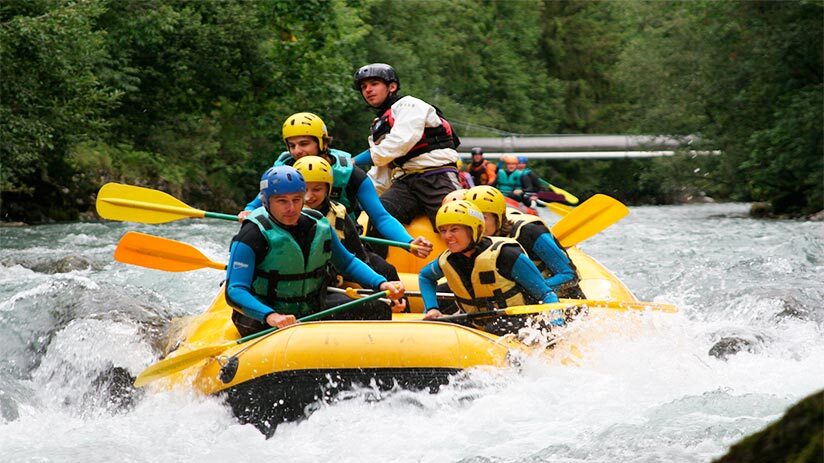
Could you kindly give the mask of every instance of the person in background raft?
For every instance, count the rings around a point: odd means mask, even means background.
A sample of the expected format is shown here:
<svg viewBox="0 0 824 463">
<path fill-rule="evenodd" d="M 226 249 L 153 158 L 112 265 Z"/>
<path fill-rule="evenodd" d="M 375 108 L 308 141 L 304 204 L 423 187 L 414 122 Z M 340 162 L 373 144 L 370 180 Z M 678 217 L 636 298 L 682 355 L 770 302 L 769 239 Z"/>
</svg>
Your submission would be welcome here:
<svg viewBox="0 0 824 463">
<path fill-rule="evenodd" d="M 276 166 L 266 171 L 261 178 L 260 191 L 263 206 L 255 210 L 243 221 L 239 232 L 232 240 L 226 278 L 226 300 L 234 308 L 232 319 L 242 337 L 275 326 L 282 328 L 295 323 L 296 319 L 347 302 L 349 298 L 341 294 L 327 294 L 326 289 L 330 279 L 331 265 L 346 278 L 368 288 L 391 291 L 390 298 L 397 299 L 403 296 L 404 288 L 400 281 L 389 282 L 347 251 L 341 244 L 329 223 L 319 212 L 303 208 L 306 189 L 304 178 L 291 166 Z M 333 315 L 329 319 L 391 319 L 390 307 L 380 302 L 371 301 L 351 310 Z"/>
<path fill-rule="evenodd" d="M 439 257 L 428 264 L 420 271 L 419 284 L 426 309 L 424 320 L 436 319 L 443 316 L 436 298 L 437 281 L 445 276 L 449 287 L 455 295 L 456 304 L 466 313 L 485 312 L 517 305 L 558 302 L 558 298 L 542 277 L 538 270 L 515 239 L 484 236 L 485 221 L 482 213 L 470 202 L 462 200 L 445 203 L 440 209 L 435 220 L 438 230 L 447 248 Z M 491 333 L 499 335 L 515 332 L 527 324 L 527 316 L 497 317 L 479 327 Z M 553 311 L 551 325 L 563 325 L 565 321 L 563 311 Z"/>
<path fill-rule="evenodd" d="M 495 187 L 507 197 L 521 201 L 524 192 L 522 178 L 522 172 L 517 168 L 518 164 L 517 158 L 513 155 L 505 155 L 500 158 L 504 165 L 504 168 L 498 170 Z"/>
<path fill-rule="evenodd" d="M 548 285 L 561 297 L 582 299 L 586 298 L 578 285 L 578 277 L 575 266 L 566 252 L 557 241 L 543 221 L 538 216 L 509 212 L 506 206 L 506 201 L 501 191 L 489 186 L 476 186 L 465 193 L 466 200 L 474 204 L 484 215 L 486 236 L 510 237 L 518 241 L 544 276 Z"/>
<path fill-rule="evenodd" d="M 330 199 L 329 194 L 333 184 L 333 177 L 332 168 L 326 160 L 317 156 L 304 156 L 297 160 L 293 166 L 303 177 L 306 184 L 305 207 L 316 210 L 325 216 L 345 248 L 379 274 L 390 281 L 400 281 L 396 268 L 381 257 L 374 253 L 365 249 L 359 237 L 357 226 L 343 205 Z M 405 299 L 400 299 L 393 307 L 393 312 L 400 312 L 406 309 Z"/>
<path fill-rule="evenodd" d="M 388 213 L 378 196 L 373 183 L 369 181 L 365 172 L 353 164 L 350 153 L 330 148 L 331 138 L 322 119 L 314 114 L 305 112 L 294 114 L 287 118 L 282 127 L 282 136 L 288 150 L 280 154 L 273 166 L 293 165 L 296 160 L 309 155 L 323 157 L 333 168 L 333 183 L 329 197 L 346 207 L 353 219 L 355 210 L 364 210 L 370 218 L 370 222 L 385 238 L 405 243 L 412 243 L 417 245 L 411 252 L 418 257 L 425 258 L 431 253 L 432 244 L 422 236 L 414 239 L 408 233 L 398 220 Z M 258 195 L 245 208 L 238 216 L 241 220 L 262 204 Z"/>
<path fill-rule="evenodd" d="M 372 125 L 369 140 L 370 148 L 354 158 L 357 165 L 376 165 L 376 177 L 384 179 L 391 177 L 393 182 L 380 197 L 387 211 L 403 223 L 409 223 L 418 216 L 425 213 L 429 217 L 434 229 L 435 218 L 444 196 L 460 187 L 456 164 L 459 159 L 456 149 L 460 142 L 451 125 L 437 108 L 415 97 L 399 95 L 400 83 L 395 69 L 387 64 L 375 63 L 361 67 L 354 73 L 354 86 L 369 105 L 377 110 L 377 116 Z"/>
<path fill-rule="evenodd" d="M 538 192 L 542 190 L 542 185 L 540 177 L 527 167 L 528 158 L 525 156 L 517 156 L 518 161 L 517 168 L 521 173 L 521 181 L 523 188 L 523 195 L 521 199 L 522 203 L 531 207 L 536 207 L 535 202 Z"/>
<path fill-rule="evenodd" d="M 474 186 L 487 185 L 494 185 L 497 177 L 497 166 L 484 158 L 482 148 L 478 147 L 473 147 L 471 150 L 472 159 L 470 164 L 468 164 L 466 170 L 473 177 Z"/>
</svg>

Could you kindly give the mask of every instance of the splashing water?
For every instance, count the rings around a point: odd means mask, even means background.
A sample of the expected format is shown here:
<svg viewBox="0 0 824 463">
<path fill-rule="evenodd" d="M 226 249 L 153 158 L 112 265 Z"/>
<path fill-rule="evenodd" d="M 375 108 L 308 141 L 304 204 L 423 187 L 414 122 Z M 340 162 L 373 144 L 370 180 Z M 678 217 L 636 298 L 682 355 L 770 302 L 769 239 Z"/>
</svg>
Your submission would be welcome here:
<svg viewBox="0 0 824 463">
<path fill-rule="evenodd" d="M 558 350 L 574 345 L 584 354 L 575 367 L 525 357 L 518 368 L 462 372 L 436 394 L 400 390 L 384 391 L 368 386 L 343 394 L 333 403 L 320 405 L 307 420 L 282 425 L 269 441 L 252 426 L 239 424 L 220 400 L 183 391 L 147 394 L 131 389 L 130 379 L 158 357 L 171 319 L 197 314 L 206 307 L 224 275 L 211 269 L 173 275 L 114 263 L 111 256 L 118 238 L 129 229 L 189 242 L 217 261 L 224 260 L 235 225 L 217 221 L 192 221 L 156 226 L 113 223 L 76 223 L 0 230 L 0 461 L 217 461 L 277 458 L 282 461 L 542 462 L 705 462 L 723 454 L 735 441 L 770 424 L 798 399 L 824 387 L 824 290 L 821 286 L 824 233 L 821 223 L 786 221 L 756 221 L 746 218 L 747 204 L 634 208 L 628 218 L 582 244 L 582 248 L 617 274 L 642 299 L 678 304 L 680 313 L 618 314 L 593 310 L 588 318 L 572 324 Z"/>
</svg>

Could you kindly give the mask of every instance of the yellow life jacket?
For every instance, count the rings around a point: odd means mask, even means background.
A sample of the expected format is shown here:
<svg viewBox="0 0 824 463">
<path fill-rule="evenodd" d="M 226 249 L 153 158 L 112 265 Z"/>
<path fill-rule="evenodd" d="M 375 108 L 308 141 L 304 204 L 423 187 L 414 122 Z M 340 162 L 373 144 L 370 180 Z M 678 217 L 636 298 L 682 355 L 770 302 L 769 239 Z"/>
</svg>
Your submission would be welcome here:
<svg viewBox="0 0 824 463">
<path fill-rule="evenodd" d="M 347 209 L 345 206 L 335 201 L 330 201 L 330 208 L 326 215 L 327 219 L 337 233 L 339 240 L 343 241 L 345 237 L 345 228 Z"/>
<path fill-rule="evenodd" d="M 498 272 L 496 263 L 502 246 L 506 244 L 519 244 L 514 239 L 498 237 L 486 237 L 492 243 L 481 251 L 475 259 L 470 278 L 471 284 L 470 288 L 465 287 L 461 276 L 448 260 L 452 252 L 446 251 L 439 256 L 438 261 L 450 288 L 455 295 L 457 304 L 467 313 L 483 312 L 489 310 L 530 303 L 524 295 L 525 290 L 515 282 L 504 277 Z"/>
</svg>

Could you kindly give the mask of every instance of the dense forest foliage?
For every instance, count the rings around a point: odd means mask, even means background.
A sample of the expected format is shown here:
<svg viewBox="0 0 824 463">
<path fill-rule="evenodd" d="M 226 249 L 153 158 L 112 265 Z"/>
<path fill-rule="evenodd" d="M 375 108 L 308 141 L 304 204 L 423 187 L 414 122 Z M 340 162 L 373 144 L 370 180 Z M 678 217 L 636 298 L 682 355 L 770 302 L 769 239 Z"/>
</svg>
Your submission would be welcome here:
<svg viewBox="0 0 824 463">
<path fill-rule="evenodd" d="M 770 201 L 776 213 L 802 214 L 820 210 L 824 204 L 823 106 L 824 0 L 770 2 L 738 1 L 642 2 L 638 1 L 340 0 L 173 1 L 169 0 L 5 0 L 0 3 L 0 180 L 3 220 L 67 220 L 93 208 L 94 193 L 104 181 L 117 181 L 160 188 L 202 208 L 232 213 L 255 194 L 258 176 L 284 147 L 279 135 L 282 122 L 291 112 L 312 111 L 325 118 L 338 148 L 357 153 L 365 148 L 372 112 L 352 88 L 351 73 L 365 62 L 390 62 L 400 73 L 403 93 L 415 95 L 440 107 L 464 135 L 583 133 L 699 135 L 702 148 L 722 150 L 721 156 L 604 161 L 547 161 L 533 166 L 552 182 L 583 197 L 601 191 L 633 203 L 673 202 L 700 191 L 719 200 Z"/>
</svg>

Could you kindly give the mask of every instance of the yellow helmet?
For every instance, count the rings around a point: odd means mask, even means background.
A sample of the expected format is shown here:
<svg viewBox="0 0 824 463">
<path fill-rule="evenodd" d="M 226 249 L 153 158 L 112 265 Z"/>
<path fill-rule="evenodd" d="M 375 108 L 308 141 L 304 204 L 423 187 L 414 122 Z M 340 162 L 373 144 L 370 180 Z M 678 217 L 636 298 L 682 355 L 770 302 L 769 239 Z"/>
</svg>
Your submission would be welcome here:
<svg viewBox="0 0 824 463">
<path fill-rule="evenodd" d="M 319 182 L 329 184 L 330 192 L 333 182 L 333 174 L 331 165 L 323 158 L 316 156 L 305 156 L 294 162 L 293 166 L 297 171 L 301 173 L 304 178 L 305 182 Z"/>
<path fill-rule="evenodd" d="M 478 242 L 484 235 L 485 220 L 483 215 L 471 202 L 464 200 L 459 200 L 446 203 L 438 210 L 436 218 L 436 228 L 446 225 L 456 224 L 468 226 L 472 231 L 474 242 Z"/>
<path fill-rule="evenodd" d="M 289 137 L 300 136 L 310 136 L 315 137 L 318 141 L 320 153 L 325 150 L 325 143 L 324 139 L 329 137 L 326 125 L 320 117 L 312 113 L 306 112 L 294 114 L 288 117 L 284 123 L 282 129 L 282 137 L 285 142 Z"/>
<path fill-rule="evenodd" d="M 506 209 L 506 201 L 504 195 L 497 189 L 491 186 L 485 185 L 480 185 L 472 188 L 467 191 L 465 195 L 465 199 L 475 205 L 477 209 L 484 213 L 492 213 L 497 217 L 499 227 L 503 223 L 503 219 Z"/>
<path fill-rule="evenodd" d="M 466 189 L 458 189 L 451 192 L 444 197 L 441 204 L 445 204 L 449 202 L 463 200 L 465 199 L 465 195 L 467 191 Z"/>
</svg>

